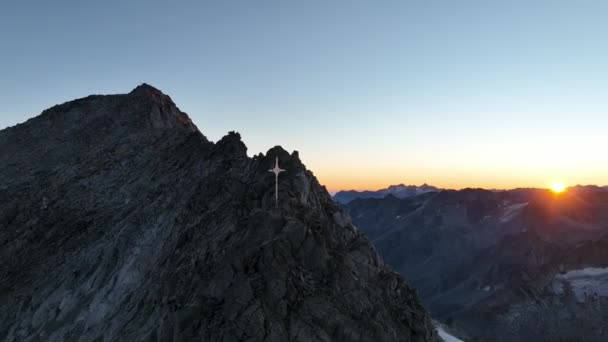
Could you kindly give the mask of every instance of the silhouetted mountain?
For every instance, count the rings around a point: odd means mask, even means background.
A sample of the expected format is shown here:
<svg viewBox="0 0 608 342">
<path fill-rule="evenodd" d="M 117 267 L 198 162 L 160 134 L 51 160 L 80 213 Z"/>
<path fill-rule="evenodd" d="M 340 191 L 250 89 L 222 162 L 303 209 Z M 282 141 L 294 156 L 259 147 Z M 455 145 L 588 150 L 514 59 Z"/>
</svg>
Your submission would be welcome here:
<svg viewBox="0 0 608 342">
<path fill-rule="evenodd" d="M 383 198 L 389 195 L 395 196 L 397 198 L 406 198 L 429 192 L 439 191 L 441 189 L 425 184 L 419 186 L 399 184 L 400 185 L 392 185 L 387 188 L 375 191 L 355 191 L 357 190 L 340 191 L 335 194 L 333 199 L 345 205 L 355 199 L 362 198 L 360 199 L 369 198 Z"/>
<path fill-rule="evenodd" d="M 277 146 L 250 159 L 238 133 L 231 132 L 216 143 L 209 142 L 167 96 L 145 83 L 126 95 L 92 96 L 55 106 L 22 124 L 0 131 L 0 261 L 0 339 L 4 341 L 126 340 L 143 341 L 188 340 L 221 341 L 428 341 L 437 338 L 432 324 L 415 291 L 383 264 L 364 235 L 354 228 L 349 218 L 300 161 L 297 151 L 290 154 Z M 277 156 L 286 171 L 279 176 L 279 208 L 275 208 L 273 175 L 268 172 Z"/>
<path fill-rule="evenodd" d="M 467 334 L 469 340 L 565 340 L 601 341 L 608 339 L 608 311 L 601 309 L 608 304 L 608 190 L 599 187 L 579 186 L 560 194 L 540 189 L 518 189 L 506 191 L 488 191 L 480 189 L 450 190 L 401 199 L 391 196 L 381 199 L 357 199 L 345 205 L 357 227 L 367 233 L 387 262 L 398 270 L 420 293 L 424 303 L 434 317 Z"/>
</svg>

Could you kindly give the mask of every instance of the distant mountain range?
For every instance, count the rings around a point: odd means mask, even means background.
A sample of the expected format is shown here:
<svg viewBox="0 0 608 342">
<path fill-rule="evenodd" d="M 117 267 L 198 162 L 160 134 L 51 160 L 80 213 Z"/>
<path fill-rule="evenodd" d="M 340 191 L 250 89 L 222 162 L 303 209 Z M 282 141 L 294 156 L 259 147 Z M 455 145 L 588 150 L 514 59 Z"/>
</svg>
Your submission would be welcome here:
<svg viewBox="0 0 608 342">
<path fill-rule="evenodd" d="M 430 185 L 424 184 L 420 186 L 399 184 L 400 185 L 392 185 L 387 188 L 374 191 L 358 191 L 354 190 L 342 191 L 337 192 L 333 197 L 339 203 L 346 204 L 355 199 L 376 198 L 383 198 L 389 195 L 391 195 L 397 198 L 406 198 L 429 192 L 442 190 Z"/>
<path fill-rule="evenodd" d="M 361 198 L 350 201 L 346 206 L 356 226 L 367 234 L 387 263 L 396 268 L 418 291 L 431 314 L 467 340 L 543 341 L 573 340 L 608 341 L 608 254 L 608 188 L 593 186 L 575 186 L 560 194 L 541 189 L 518 189 L 503 191 L 490 191 L 481 189 L 447 190 L 408 197 Z"/>
</svg>

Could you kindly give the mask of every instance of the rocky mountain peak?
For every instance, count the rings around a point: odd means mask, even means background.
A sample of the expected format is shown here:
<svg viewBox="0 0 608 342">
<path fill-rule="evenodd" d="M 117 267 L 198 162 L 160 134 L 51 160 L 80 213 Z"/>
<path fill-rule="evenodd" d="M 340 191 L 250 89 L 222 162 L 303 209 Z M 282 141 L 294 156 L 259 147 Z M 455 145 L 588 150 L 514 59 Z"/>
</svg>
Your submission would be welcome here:
<svg viewBox="0 0 608 342">
<path fill-rule="evenodd" d="M 67 103 L 48 112 L 57 120 L 39 117 L 0 134 L 0 183 L 0 321 L 0 340 L 12 341 L 81 339 L 86 340 L 336 341 L 431 341 L 437 338 L 429 316 L 420 303 L 416 292 L 384 265 L 365 236 L 353 226 L 348 215 L 331 198 L 295 152 L 290 154 L 278 145 L 251 159 L 246 154 L 247 149 L 238 133 L 230 132 L 215 144 L 208 141 L 166 95 L 145 83 L 127 95 L 93 96 Z M 275 202 L 275 177 L 269 171 L 277 158 L 284 171 L 278 178 L 279 203 Z"/>
<path fill-rule="evenodd" d="M 158 89 L 153 86 L 146 83 L 142 83 L 132 90 L 129 94 L 132 95 L 148 96 L 153 97 L 160 97 L 167 96 Z"/>
<path fill-rule="evenodd" d="M 148 84 L 143 83 L 130 92 L 127 100 L 133 103 L 140 102 L 145 106 L 149 107 L 149 111 L 144 119 L 151 128 L 183 128 L 190 131 L 199 131 L 187 114 L 180 111 L 170 97 L 158 89 Z"/>
</svg>

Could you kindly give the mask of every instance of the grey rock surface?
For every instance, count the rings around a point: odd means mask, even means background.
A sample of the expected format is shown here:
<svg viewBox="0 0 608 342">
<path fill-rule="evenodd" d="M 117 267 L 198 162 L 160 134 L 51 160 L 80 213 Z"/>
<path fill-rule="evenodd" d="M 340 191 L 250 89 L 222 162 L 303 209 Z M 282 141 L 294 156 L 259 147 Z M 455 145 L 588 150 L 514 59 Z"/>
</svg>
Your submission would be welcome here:
<svg viewBox="0 0 608 342">
<path fill-rule="evenodd" d="M 297 152 L 290 154 L 278 146 L 250 159 L 238 133 L 231 132 L 216 143 L 208 141 L 167 96 L 145 83 L 126 95 L 91 96 L 53 107 L 25 123 L 0 131 L 0 341 L 156 341 L 181 340 L 228 341 L 431 341 L 437 339 L 430 318 L 420 303 L 416 291 L 383 264 L 370 242 L 353 226 L 349 218 L 301 162 Z M 274 208 L 274 177 L 269 171 L 277 155 L 285 172 L 279 176 L 280 207 Z"/>
</svg>

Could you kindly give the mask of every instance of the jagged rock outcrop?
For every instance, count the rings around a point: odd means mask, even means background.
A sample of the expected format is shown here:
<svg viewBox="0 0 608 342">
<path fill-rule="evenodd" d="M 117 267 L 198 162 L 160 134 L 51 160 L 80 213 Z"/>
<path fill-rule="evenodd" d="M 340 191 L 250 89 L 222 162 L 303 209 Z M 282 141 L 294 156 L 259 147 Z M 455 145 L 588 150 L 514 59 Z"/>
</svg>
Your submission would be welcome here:
<svg viewBox="0 0 608 342">
<path fill-rule="evenodd" d="M 122 340 L 145 341 L 185 340 L 230 341 L 428 341 L 437 339 L 431 322 L 414 291 L 397 274 L 386 268 L 367 239 L 353 227 L 348 217 L 300 161 L 297 152 L 290 154 L 278 146 L 250 159 L 238 133 L 231 132 L 217 143 L 209 142 L 167 96 L 145 83 L 126 95 L 92 96 L 55 106 L 22 124 L 0 131 L 0 329 L 1 341 L 105 341 Z M 285 172 L 280 174 L 280 206 L 275 208 L 273 175 L 268 171 L 277 155 Z"/>
</svg>

